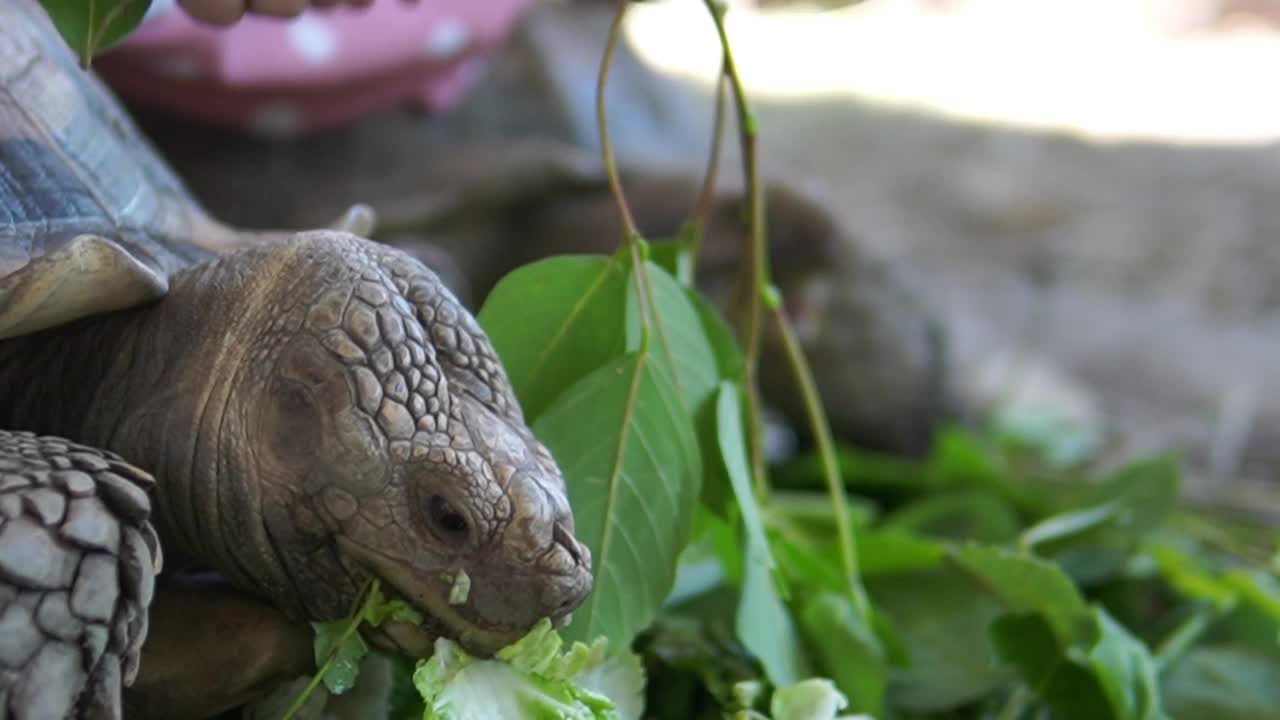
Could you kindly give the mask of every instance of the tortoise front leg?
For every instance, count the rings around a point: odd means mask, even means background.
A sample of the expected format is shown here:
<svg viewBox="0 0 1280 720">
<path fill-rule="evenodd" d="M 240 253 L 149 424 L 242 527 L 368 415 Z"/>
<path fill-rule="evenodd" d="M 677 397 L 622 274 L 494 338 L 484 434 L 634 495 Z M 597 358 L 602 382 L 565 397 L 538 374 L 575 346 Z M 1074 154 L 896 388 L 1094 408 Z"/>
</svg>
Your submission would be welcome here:
<svg viewBox="0 0 1280 720">
<path fill-rule="evenodd" d="M 151 607 L 151 633 L 141 652 L 142 662 L 138 678 L 124 694 L 129 720 L 176 720 L 209 718 L 259 699 L 284 682 L 314 671 L 313 635 L 308 625 L 292 622 L 278 610 L 235 589 L 216 576 L 162 578 Z"/>
<path fill-rule="evenodd" d="M 149 521 L 151 477 L 111 454 L 52 437 L 0 430 L 0 716 L 14 720 L 117 719 L 121 718 L 121 687 L 132 682 L 138 669 L 139 651 L 148 629 L 148 609 L 160 560 L 159 546 Z"/>
</svg>

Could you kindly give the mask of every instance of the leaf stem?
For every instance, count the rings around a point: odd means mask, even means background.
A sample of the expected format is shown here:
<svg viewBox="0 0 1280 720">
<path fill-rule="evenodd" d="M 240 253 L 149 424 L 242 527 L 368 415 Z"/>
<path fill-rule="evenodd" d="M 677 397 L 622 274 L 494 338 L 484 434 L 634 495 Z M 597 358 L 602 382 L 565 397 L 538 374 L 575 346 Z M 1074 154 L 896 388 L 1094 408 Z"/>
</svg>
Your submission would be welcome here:
<svg viewBox="0 0 1280 720">
<path fill-rule="evenodd" d="M 766 249 L 766 211 L 759 169 L 757 123 L 752 113 L 730 44 L 724 20 L 726 8 L 720 0 L 703 0 L 714 22 L 722 49 L 722 80 L 732 87 L 748 196 L 748 260 L 744 268 L 750 278 L 747 291 L 748 304 L 746 321 L 744 363 L 748 415 L 750 426 L 749 440 L 751 465 L 756 494 L 762 501 L 767 499 L 769 487 L 765 470 L 763 417 L 758 375 L 763 335 L 762 329 L 763 299 L 771 284 Z"/>
<path fill-rule="evenodd" d="M 609 132 L 607 113 L 606 91 L 609 77 L 618 43 L 621 37 L 621 28 L 630 0 L 619 0 L 617 10 L 611 24 L 607 42 L 597 79 L 596 98 L 596 106 L 598 129 L 603 159 L 610 187 L 620 214 L 628 244 L 633 247 L 633 253 L 638 256 L 634 247 L 639 236 L 631 211 L 624 194 Z"/>
<path fill-rule="evenodd" d="M 1164 672 L 1186 653 L 1200 639 L 1213 623 L 1225 612 L 1217 606 L 1210 606 L 1199 610 L 1176 628 L 1170 635 L 1161 642 L 1154 654 L 1154 661 L 1158 672 Z"/>
<path fill-rule="evenodd" d="M 766 304 L 775 321 L 793 373 L 798 383 L 819 454 L 833 509 L 845 577 L 854 607 L 865 622 L 872 623 L 870 602 L 862 585 L 858 568 L 855 539 L 845 490 L 841 476 L 829 423 L 810 368 L 784 310 L 780 294 L 771 284 L 766 242 L 766 207 L 759 166 L 758 129 L 730 45 L 725 24 L 725 6 L 716 0 L 703 0 L 715 24 L 722 48 L 723 74 L 733 89 L 749 203 L 748 221 L 750 249 L 748 267 L 751 273 L 747 323 L 746 360 L 748 408 L 751 425 L 751 457 L 757 495 L 763 500 L 767 498 L 768 482 L 764 467 L 763 426 L 758 379 L 758 369 L 762 340 L 762 315 Z"/>
<path fill-rule="evenodd" d="M 91 67 L 92 59 L 97 50 L 102 44 L 102 40 L 109 28 L 120 18 L 123 11 L 138 0 L 123 0 L 112 6 L 106 13 L 100 25 L 95 26 L 94 17 L 96 5 L 95 0 L 88 0 L 88 17 L 85 41 L 85 46 L 82 50 L 80 61 L 83 69 L 88 71 Z"/>
<path fill-rule="evenodd" d="M 642 250 L 643 238 L 637 226 L 624 193 L 609 131 L 606 94 L 609 77 L 618 43 L 621 38 L 622 23 L 631 0 L 619 0 L 617 10 L 610 26 L 607 42 L 597 79 L 596 96 L 596 112 L 602 157 L 609 183 L 624 228 L 624 240 L 631 258 L 636 282 L 635 288 L 640 312 L 642 331 L 646 338 L 641 345 L 647 347 L 647 337 L 652 327 L 651 289 L 645 262 L 645 254 Z"/>
<path fill-rule="evenodd" d="M 338 657 L 340 649 L 358 629 L 365 618 L 370 605 L 378 595 L 380 583 L 378 577 L 372 577 L 367 584 L 359 597 L 363 598 L 358 602 L 349 619 L 347 625 L 330 651 L 325 661 L 313 676 L 308 684 L 282 716 L 280 720 L 290 720 L 299 712 L 322 681 Z"/>
<path fill-rule="evenodd" d="M 703 177 L 703 186 L 698 193 L 698 204 L 694 205 L 694 221 L 701 228 L 707 228 L 708 219 L 712 213 L 712 203 L 716 197 L 716 178 L 719 173 L 719 159 L 724 132 L 724 96 L 728 90 L 728 78 L 724 65 L 724 59 L 721 57 L 721 68 L 716 80 L 716 108 L 712 112 L 712 148 L 707 159 L 707 173 Z M 694 247 L 694 259 L 698 258 L 698 247 Z"/>
<path fill-rule="evenodd" d="M 847 497 L 841 476 L 829 423 L 811 371 L 795 333 L 782 308 L 775 305 L 772 313 L 785 348 L 790 365 L 799 385 L 809 422 L 814 435 L 830 497 L 840 547 L 842 563 L 851 598 L 862 619 L 870 625 L 872 619 L 869 600 L 861 582 L 857 560 L 856 545 Z"/>
<path fill-rule="evenodd" d="M 87 28 L 85 38 L 85 44 L 81 51 L 81 67 L 87 70 L 90 67 L 93 48 L 93 37 L 94 17 L 96 8 L 96 4 L 95 0 L 88 0 L 88 9 Z"/>
</svg>

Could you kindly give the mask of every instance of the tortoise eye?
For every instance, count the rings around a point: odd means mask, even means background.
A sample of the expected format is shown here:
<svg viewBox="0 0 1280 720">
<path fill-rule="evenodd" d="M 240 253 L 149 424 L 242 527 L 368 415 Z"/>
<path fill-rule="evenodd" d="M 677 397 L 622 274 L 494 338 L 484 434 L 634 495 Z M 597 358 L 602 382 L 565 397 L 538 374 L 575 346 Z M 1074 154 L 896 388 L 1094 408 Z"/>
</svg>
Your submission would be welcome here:
<svg viewBox="0 0 1280 720">
<path fill-rule="evenodd" d="M 428 505 L 428 514 L 431 522 L 446 536 L 461 539 L 466 533 L 468 529 L 468 524 L 465 517 L 453 508 L 445 498 L 439 495 L 433 495 L 430 499 Z"/>
</svg>

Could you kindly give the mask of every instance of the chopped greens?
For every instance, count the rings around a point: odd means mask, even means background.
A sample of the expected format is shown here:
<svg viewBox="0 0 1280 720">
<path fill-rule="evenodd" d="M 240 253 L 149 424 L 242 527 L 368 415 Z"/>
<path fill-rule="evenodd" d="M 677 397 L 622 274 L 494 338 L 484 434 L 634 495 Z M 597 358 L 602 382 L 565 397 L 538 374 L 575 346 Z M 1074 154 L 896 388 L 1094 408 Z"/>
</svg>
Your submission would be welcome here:
<svg viewBox="0 0 1280 720">
<path fill-rule="evenodd" d="M 578 642 L 565 650 L 562 639 L 545 618 L 524 638 L 498 652 L 494 659 L 475 659 L 453 642 L 444 638 L 437 640 L 433 657 L 418 664 L 412 679 L 425 704 L 423 720 L 486 720 L 497 717 L 512 720 L 640 720 L 638 693 L 645 680 L 638 660 L 627 651 L 608 659 L 603 639 L 589 646 Z"/>
<path fill-rule="evenodd" d="M 471 584 L 469 575 L 463 570 L 457 570 L 454 574 L 452 579 L 448 601 L 450 605 L 459 606 L 465 604 L 469 596 Z"/>
</svg>

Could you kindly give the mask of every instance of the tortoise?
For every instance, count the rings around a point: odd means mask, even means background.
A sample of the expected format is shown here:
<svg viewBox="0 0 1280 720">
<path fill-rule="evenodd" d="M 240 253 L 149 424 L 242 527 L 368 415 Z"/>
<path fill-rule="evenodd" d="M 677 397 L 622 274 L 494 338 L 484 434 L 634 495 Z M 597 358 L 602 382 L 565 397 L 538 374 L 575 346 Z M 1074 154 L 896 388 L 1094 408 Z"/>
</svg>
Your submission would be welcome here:
<svg viewBox="0 0 1280 720">
<path fill-rule="evenodd" d="M 379 578 L 387 594 L 423 611 L 423 623 L 389 622 L 368 637 L 380 649 L 421 656 L 440 635 L 453 638 L 474 654 L 490 654 L 547 617 L 561 623 L 592 591 L 591 552 L 576 539 L 564 481 L 555 460 L 527 426 L 501 363 L 483 330 L 432 269 L 405 252 L 367 239 L 373 216 L 357 205 L 331 226 L 299 231 L 246 231 L 214 221 L 193 199 L 96 76 L 82 71 L 35 0 L 0 2 L 0 359 L 0 716 L 24 720 L 72 717 L 208 717 L 251 700 L 311 656 L 307 624 L 345 617 L 370 579 Z M 451 579 L 461 570 L 471 579 L 466 600 L 450 602 Z M 261 640 L 271 647 L 266 656 L 239 656 L 243 644 Z"/>
</svg>

